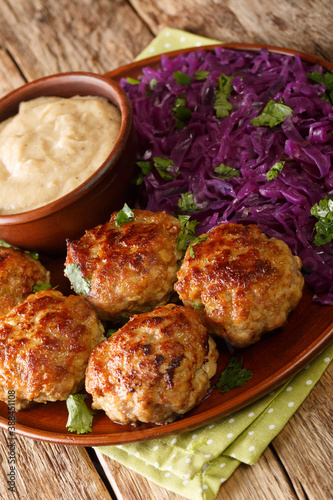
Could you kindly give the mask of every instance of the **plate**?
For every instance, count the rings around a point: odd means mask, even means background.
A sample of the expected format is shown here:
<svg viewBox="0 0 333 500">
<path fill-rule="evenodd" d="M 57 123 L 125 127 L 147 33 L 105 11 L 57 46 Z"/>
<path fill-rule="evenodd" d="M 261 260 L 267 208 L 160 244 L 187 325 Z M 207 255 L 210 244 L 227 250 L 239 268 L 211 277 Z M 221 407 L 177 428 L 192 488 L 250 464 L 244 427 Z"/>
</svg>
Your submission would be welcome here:
<svg viewBox="0 0 333 500">
<path fill-rule="evenodd" d="M 32 438 L 60 444 L 92 446 L 112 445 L 152 439 L 195 429 L 236 411 L 265 395 L 286 381 L 314 359 L 333 339 L 333 306 L 324 306 L 313 301 L 311 291 L 306 288 L 301 301 L 296 309 L 291 313 L 285 326 L 264 336 L 260 342 L 244 349 L 230 351 L 222 339 L 218 341 L 219 355 L 217 374 L 212 381 L 213 385 L 230 359 L 231 355 L 243 358 L 243 366 L 248 369 L 253 369 L 253 377 L 245 386 L 234 389 L 228 393 L 220 394 L 218 389 L 213 390 L 197 407 L 175 422 L 162 426 L 151 424 L 143 424 L 136 426 L 115 424 L 102 411 L 98 411 L 94 418 L 92 433 L 81 435 L 69 433 L 66 428 L 68 414 L 65 402 L 49 403 L 45 405 L 40 404 L 28 410 L 16 413 L 16 422 L 15 429 L 18 434 Z M 156 68 L 160 65 L 160 55 L 122 67 L 108 73 L 107 76 L 119 82 L 122 77 L 136 78 L 145 66 Z M 59 283 L 59 288 L 66 294 L 69 290 L 69 285 L 63 274 L 64 259 L 45 259 L 44 264 L 50 269 L 54 283 Z M 272 52 L 295 55 L 295 51 L 264 45 L 228 44 L 224 46 L 238 50 L 250 50 L 257 51 L 262 48 L 266 48 Z M 8 408 L 5 403 L 0 402 L 0 427 L 7 429 Z M 300 54 L 302 58 L 310 62 L 320 64 L 333 72 L 333 65 L 313 56 Z M 193 50 L 194 48 L 168 53 L 169 57 Z M 86 401 L 90 403 L 90 396 L 85 395 Z M 211 50 L 214 46 L 207 46 L 204 50 Z"/>
</svg>

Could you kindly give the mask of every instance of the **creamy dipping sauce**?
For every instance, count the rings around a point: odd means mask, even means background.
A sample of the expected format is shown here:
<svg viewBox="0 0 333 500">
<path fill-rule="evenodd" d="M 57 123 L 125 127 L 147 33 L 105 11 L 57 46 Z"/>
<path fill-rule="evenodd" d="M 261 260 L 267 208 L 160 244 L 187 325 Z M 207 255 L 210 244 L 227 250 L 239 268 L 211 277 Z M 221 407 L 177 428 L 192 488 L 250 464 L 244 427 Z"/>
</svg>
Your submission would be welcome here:
<svg viewBox="0 0 333 500">
<path fill-rule="evenodd" d="M 119 110 L 105 99 L 91 96 L 76 96 L 71 98 L 49 97 L 42 97 L 21 103 L 18 114 L 0 123 L 0 215 L 24 212 L 48 204 L 76 188 L 91 176 L 103 163 L 116 143 L 121 125 L 121 115 Z"/>
</svg>

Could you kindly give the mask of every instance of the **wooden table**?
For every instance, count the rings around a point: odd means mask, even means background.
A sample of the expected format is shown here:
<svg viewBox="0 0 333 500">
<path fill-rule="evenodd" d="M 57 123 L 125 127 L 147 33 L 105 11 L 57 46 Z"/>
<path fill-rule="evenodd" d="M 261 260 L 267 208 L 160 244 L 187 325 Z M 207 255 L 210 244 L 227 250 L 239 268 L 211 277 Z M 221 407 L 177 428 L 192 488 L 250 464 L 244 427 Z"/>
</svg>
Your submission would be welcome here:
<svg viewBox="0 0 333 500">
<path fill-rule="evenodd" d="M 296 49 L 333 61 L 332 12 L 332 0 L 302 0 L 296 1 L 280 0 L 274 4 L 268 0 L 143 0 L 0 0 L 0 96 L 26 82 L 49 74 L 66 71 L 89 71 L 103 73 L 130 62 L 166 26 L 187 30 L 194 33 L 229 42 L 265 43 Z M 332 364 L 305 402 L 280 434 L 267 449 L 255 466 L 240 466 L 221 489 L 217 500 L 233 500 L 272 499 L 276 500 L 297 499 L 326 500 L 332 497 L 332 429 L 333 367 Z M 76 500 L 80 499 L 163 500 L 180 500 L 180 496 L 167 491 L 105 456 L 90 449 L 52 445 L 18 436 L 16 444 L 17 454 L 17 494 L 7 491 L 7 432 L 0 431 L 0 498 Z"/>
</svg>

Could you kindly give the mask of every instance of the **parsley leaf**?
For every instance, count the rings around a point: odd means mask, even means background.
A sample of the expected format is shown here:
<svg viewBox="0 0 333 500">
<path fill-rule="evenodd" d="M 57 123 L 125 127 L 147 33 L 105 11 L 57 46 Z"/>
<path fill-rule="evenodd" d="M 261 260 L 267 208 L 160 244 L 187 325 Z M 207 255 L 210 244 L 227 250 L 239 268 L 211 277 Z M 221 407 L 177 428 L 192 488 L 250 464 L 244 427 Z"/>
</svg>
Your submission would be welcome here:
<svg viewBox="0 0 333 500">
<path fill-rule="evenodd" d="M 124 205 L 122 209 L 118 212 L 115 221 L 116 228 L 126 223 L 131 222 L 134 220 L 134 213 L 126 203 L 124 203 Z"/>
<path fill-rule="evenodd" d="M 182 92 L 176 99 L 173 107 L 174 115 L 175 116 L 177 120 L 177 125 L 176 123 L 177 128 L 181 129 L 184 128 L 186 122 L 191 118 L 192 112 L 189 108 L 186 107 L 186 101 L 187 103 L 186 97 Z"/>
<path fill-rule="evenodd" d="M 151 162 L 149 161 L 138 161 L 137 164 L 141 169 L 141 171 L 138 175 L 137 179 L 136 180 L 136 185 L 141 185 L 144 181 L 144 176 L 151 172 L 152 168 Z"/>
<path fill-rule="evenodd" d="M 249 370 L 242 368 L 243 359 L 241 357 L 239 360 L 235 357 L 232 357 L 229 362 L 226 368 L 222 372 L 218 381 L 212 388 L 219 388 L 221 393 L 227 392 L 236 387 L 239 387 L 245 385 L 247 381 L 251 379 L 254 370 Z"/>
<path fill-rule="evenodd" d="M 285 162 L 286 161 L 279 161 L 281 162 L 277 162 L 267 171 L 266 176 L 267 180 L 272 180 L 278 176 L 278 174 L 282 172 Z"/>
<path fill-rule="evenodd" d="M 129 77 L 126 78 L 126 79 L 128 83 L 133 84 L 131 85 L 135 85 L 140 84 L 140 81 L 136 79 Z"/>
<path fill-rule="evenodd" d="M 220 178 L 224 179 L 236 177 L 240 177 L 241 175 L 240 171 L 234 168 L 228 166 L 223 163 L 222 163 L 214 169 L 214 172 L 218 174 Z"/>
<path fill-rule="evenodd" d="M 308 77 L 317 83 L 324 84 L 327 90 L 324 95 L 323 97 L 328 98 L 327 100 L 333 104 L 333 73 L 327 72 L 323 73 L 323 74 L 316 70 L 314 72 L 307 75 Z"/>
<path fill-rule="evenodd" d="M 187 192 L 181 194 L 181 198 L 178 201 L 178 207 L 183 211 L 194 211 L 199 210 L 199 207 L 195 204 L 194 199 L 194 197 L 192 193 Z"/>
<path fill-rule="evenodd" d="M 195 256 L 195 255 L 193 247 L 195 245 L 202 241 L 205 241 L 208 237 L 208 235 L 204 235 L 206 236 L 199 236 L 194 239 L 190 244 L 189 247 L 190 255 L 193 259 Z"/>
<path fill-rule="evenodd" d="M 0 239 L 0 247 L 8 248 L 12 248 L 19 251 L 28 253 L 33 259 L 38 260 L 39 258 L 39 254 L 36 252 L 35 251 L 23 250 L 20 248 L 14 245 L 10 244 L 4 240 Z"/>
<path fill-rule="evenodd" d="M 106 333 L 105 334 L 106 338 L 110 338 L 114 333 L 118 331 L 117 329 L 110 329 L 112 328 L 108 329 Z"/>
<path fill-rule="evenodd" d="M 183 85 L 190 85 L 191 81 L 190 76 L 186 73 L 179 71 L 177 71 L 173 73 L 173 75 L 178 84 Z"/>
<path fill-rule="evenodd" d="M 84 295 L 88 294 L 90 290 L 90 282 L 89 278 L 84 278 L 78 265 L 76 264 L 70 264 L 65 267 L 65 274 L 70 281 L 76 293 Z"/>
<path fill-rule="evenodd" d="M 154 162 L 154 166 L 157 170 L 161 177 L 166 180 L 172 180 L 175 176 L 167 170 L 170 167 L 174 165 L 174 163 L 171 159 L 159 157 L 154 156 L 156 157 L 153 158 Z"/>
<path fill-rule="evenodd" d="M 67 398 L 66 403 L 69 414 L 66 426 L 70 432 L 75 432 L 78 434 L 82 434 L 92 432 L 92 426 L 93 416 L 96 412 L 89 408 L 87 406 L 84 400 L 84 396 L 81 394 L 74 394 L 76 395 L 71 395 Z"/>
<path fill-rule="evenodd" d="M 283 122 L 288 115 L 292 116 L 292 109 L 283 103 L 282 98 L 277 102 L 270 100 L 261 113 L 255 118 L 251 120 L 251 124 L 257 127 L 262 126 L 266 126 L 273 127 Z"/>
<path fill-rule="evenodd" d="M 181 229 L 178 235 L 177 240 L 177 247 L 180 252 L 186 250 L 188 243 L 193 240 L 196 236 L 195 232 L 195 228 L 199 223 L 195 220 L 190 221 L 190 215 L 179 215 L 178 217 L 181 225 Z"/>
<path fill-rule="evenodd" d="M 197 81 L 201 81 L 205 80 L 210 73 L 209 71 L 201 70 L 196 70 L 194 74 L 195 78 Z"/>
<path fill-rule="evenodd" d="M 33 293 L 35 293 L 44 290 L 53 289 L 52 285 L 48 282 L 44 282 L 40 283 L 37 283 L 33 285 L 32 289 Z"/>
<path fill-rule="evenodd" d="M 205 308 L 204 304 L 195 302 L 191 303 L 191 306 L 199 310 L 203 309 Z"/>
<path fill-rule="evenodd" d="M 215 98 L 213 106 L 217 117 L 220 118 L 228 116 L 230 111 L 232 110 L 233 106 L 228 99 L 232 91 L 232 87 L 231 82 L 234 76 L 229 77 L 223 74 L 219 76 L 218 83 L 215 90 Z"/>
<path fill-rule="evenodd" d="M 321 200 L 317 203 L 311 208 L 311 215 L 313 215 L 319 220 L 315 225 L 316 235 L 315 233 L 314 243 L 317 247 L 333 240 L 333 195 L 327 195 Z"/>
</svg>

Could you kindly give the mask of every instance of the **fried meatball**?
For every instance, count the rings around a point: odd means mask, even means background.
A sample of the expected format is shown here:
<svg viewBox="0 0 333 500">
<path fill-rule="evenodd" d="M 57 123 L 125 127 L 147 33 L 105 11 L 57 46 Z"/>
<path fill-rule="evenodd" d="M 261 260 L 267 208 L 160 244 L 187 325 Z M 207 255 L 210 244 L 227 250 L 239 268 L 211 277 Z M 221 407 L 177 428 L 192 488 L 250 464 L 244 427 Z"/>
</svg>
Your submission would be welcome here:
<svg viewBox="0 0 333 500">
<path fill-rule="evenodd" d="M 23 301 L 27 296 L 33 292 L 33 286 L 38 283 L 48 282 L 50 279 L 50 274 L 39 261 L 34 258 L 27 252 L 21 251 L 12 247 L 1 247 L 0 248 L 0 315 L 6 314 L 17 304 Z"/>
<path fill-rule="evenodd" d="M 106 341 L 96 347 L 90 356 L 86 377 L 86 390 L 93 395 L 93 409 L 103 409 L 111 420 L 124 424 L 140 422 L 163 424 L 174 420 L 197 405 L 205 397 L 209 384 L 209 380 L 215 373 L 218 354 L 214 340 L 209 336 L 196 311 L 179 305 L 170 304 L 156 308 L 154 311 L 132 317 L 128 323 L 115 333 Z"/>
<path fill-rule="evenodd" d="M 244 226 L 239 224 L 227 223 L 214 228 L 195 245 L 187 249 L 183 263 L 178 273 L 178 280 L 174 287 L 185 305 L 198 308 L 210 332 L 226 338 L 234 347 L 245 347 L 258 341 L 263 333 L 281 327 L 286 321 L 288 315 L 297 305 L 301 298 L 304 281 L 300 271 L 302 262 L 297 256 L 293 256 L 289 248 L 283 241 L 273 238 L 269 238 L 255 225 Z"/>
<path fill-rule="evenodd" d="M 0 400 L 7 402 L 8 391 L 15 390 L 15 409 L 19 410 L 29 407 L 33 403 L 45 403 L 49 401 L 66 400 L 68 396 L 81 390 L 84 386 L 85 372 L 89 356 L 95 346 L 106 338 L 103 336 L 104 329 L 92 307 L 83 299 L 79 296 L 64 297 L 59 291 L 51 290 L 45 290 L 31 295 L 23 302 L 18 305 L 6 315 L 0 318 Z"/>
<path fill-rule="evenodd" d="M 182 258 L 183 254 L 177 250 L 177 237 L 180 230 L 179 220 L 163 212 L 155 213 L 143 210 L 134 210 L 134 219 L 117 227 L 116 219 L 119 212 L 112 213 L 110 221 L 85 232 L 81 239 L 67 243 L 66 274 L 70 279 L 69 265 L 72 270 L 76 268 L 87 285 L 85 297 L 96 310 L 100 318 L 117 322 L 121 316 L 127 316 L 152 310 L 157 306 L 167 304 L 173 291 L 173 285 L 177 278 L 178 261 Z"/>
</svg>

